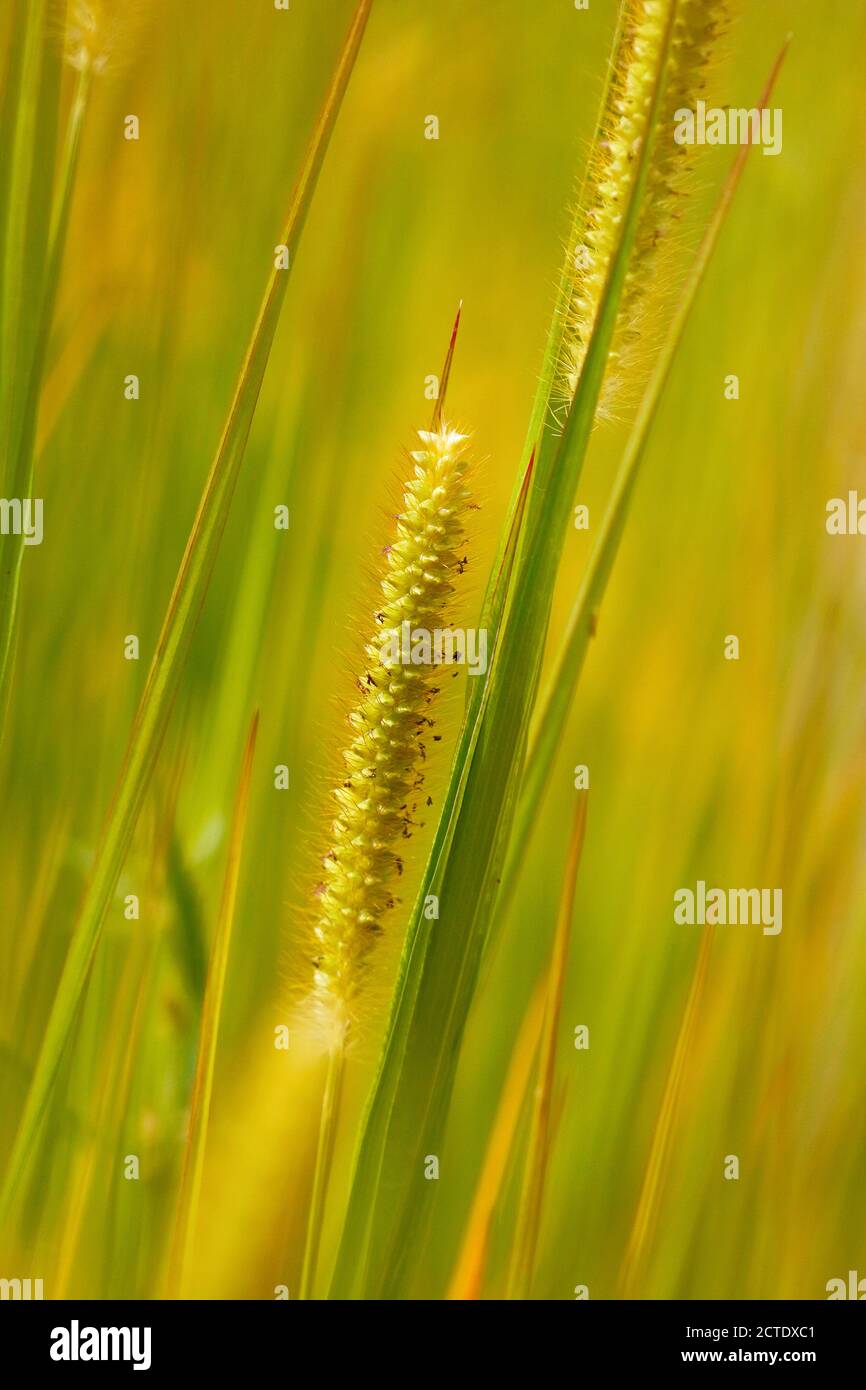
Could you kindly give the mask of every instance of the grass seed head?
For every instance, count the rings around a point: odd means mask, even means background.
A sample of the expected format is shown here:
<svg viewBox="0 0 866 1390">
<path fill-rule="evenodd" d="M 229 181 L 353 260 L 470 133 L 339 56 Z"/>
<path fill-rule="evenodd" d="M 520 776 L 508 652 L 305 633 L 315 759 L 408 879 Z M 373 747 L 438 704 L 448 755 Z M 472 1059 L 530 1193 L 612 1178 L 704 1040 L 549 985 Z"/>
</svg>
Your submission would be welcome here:
<svg viewBox="0 0 866 1390">
<path fill-rule="evenodd" d="M 659 56 L 671 0 L 626 0 L 602 117 L 583 186 L 574 234 L 567 255 L 572 287 L 555 396 L 558 409 L 570 407 L 581 373 L 629 195 L 637 153 L 646 134 Z M 680 0 L 676 8 L 658 130 L 650 162 L 632 257 L 626 276 L 600 404 L 599 414 L 609 414 L 612 401 L 623 392 L 633 369 L 646 324 L 662 295 L 661 264 L 680 213 L 680 204 L 693 164 L 692 151 L 673 140 L 675 111 L 692 106 L 704 90 L 707 69 L 728 19 L 728 0 Z"/>
<path fill-rule="evenodd" d="M 430 738 L 430 710 L 442 681 L 442 670 L 434 665 L 389 662 L 382 637 L 406 624 L 430 632 L 448 627 L 455 577 L 462 572 L 465 525 L 470 495 L 466 484 L 467 446 L 465 437 L 443 423 L 433 430 L 419 432 L 419 447 L 410 456 L 415 470 L 404 488 L 402 508 L 380 581 L 381 597 L 364 650 L 365 667 L 358 677 L 359 698 L 347 717 L 353 735 L 342 755 L 345 774 L 333 794 L 337 812 L 331 826 L 331 844 L 323 858 L 324 880 L 319 886 L 314 929 L 314 1006 L 320 1022 L 341 1027 L 352 1017 L 370 953 L 391 907 L 402 868 L 402 849 L 416 825 L 416 814 L 423 806 L 422 786 Z"/>
</svg>

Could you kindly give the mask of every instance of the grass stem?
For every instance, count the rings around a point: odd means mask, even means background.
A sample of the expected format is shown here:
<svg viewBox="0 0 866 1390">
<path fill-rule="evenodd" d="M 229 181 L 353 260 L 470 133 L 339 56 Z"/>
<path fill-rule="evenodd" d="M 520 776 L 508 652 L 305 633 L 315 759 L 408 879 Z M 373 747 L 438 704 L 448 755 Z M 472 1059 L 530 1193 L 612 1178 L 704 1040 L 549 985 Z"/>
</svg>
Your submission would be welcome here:
<svg viewBox="0 0 866 1390">
<path fill-rule="evenodd" d="M 572 924 L 577 876 L 585 836 L 587 805 L 587 793 L 580 793 L 576 808 L 549 972 L 549 980 L 536 1087 L 533 1095 L 529 1142 L 519 1203 L 516 1230 L 508 1281 L 508 1298 L 522 1300 L 528 1298 L 535 1261 L 552 1138 L 552 1104 L 559 1025 Z"/>
<path fill-rule="evenodd" d="M 300 1299 L 311 1299 L 314 1289 L 320 1251 L 323 1221 L 330 1180 L 339 1115 L 345 1060 L 345 1033 L 343 1029 L 334 1040 L 329 1051 L 320 1118 L 313 1185 L 311 1194 L 300 1289 Z"/>
</svg>

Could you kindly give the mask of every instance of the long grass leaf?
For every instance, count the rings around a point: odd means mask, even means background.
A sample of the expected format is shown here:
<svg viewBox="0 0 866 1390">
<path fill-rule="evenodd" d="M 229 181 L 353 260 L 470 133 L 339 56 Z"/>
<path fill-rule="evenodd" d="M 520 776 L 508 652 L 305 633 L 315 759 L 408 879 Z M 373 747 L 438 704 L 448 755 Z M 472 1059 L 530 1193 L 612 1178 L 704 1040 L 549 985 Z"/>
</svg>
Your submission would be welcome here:
<svg viewBox="0 0 866 1390">
<path fill-rule="evenodd" d="M 429 926 L 418 907 L 424 898 L 419 894 L 400 961 L 388 1029 L 388 1042 L 381 1055 L 366 1119 L 363 1140 L 341 1245 L 340 1259 L 346 1249 L 365 1248 L 369 1240 L 373 1215 L 372 1207 L 354 1199 L 361 1163 L 368 1163 L 372 1175 L 381 1161 L 385 1129 L 390 1114 L 399 1073 L 400 1019 L 410 1015 L 417 993 Z M 477 708 L 466 712 L 451 773 L 429 857 L 422 893 L 432 884 L 437 866 L 445 859 L 464 788 L 460 773 L 468 767 L 479 734 L 486 703 L 484 697 L 490 686 L 486 684 Z M 513 568 L 530 486 L 533 460 L 530 459 L 524 476 L 519 505 L 512 519 L 500 564 L 503 580 L 499 590 L 503 602 Z M 345 1268 L 338 1262 L 334 1284 L 338 1287 Z M 492 639 L 494 661 L 497 637 L 494 632 Z M 375 1183 L 378 1178 L 371 1176 L 368 1181 Z"/>
<path fill-rule="evenodd" d="M 279 269 L 274 262 L 217 451 L 194 521 L 127 746 L 127 751 L 64 966 L 0 1196 L 0 1219 L 7 1215 L 37 1137 L 63 1053 L 69 1042 L 106 912 L 130 843 L 160 748 L 227 519 L 291 270 Z M 291 268 L 328 144 L 355 61 L 373 0 L 359 0 L 312 134 L 279 241 L 289 249 Z"/>
<path fill-rule="evenodd" d="M 533 1098 L 529 1141 L 520 1196 L 508 1288 L 509 1297 L 522 1299 L 529 1295 L 534 1267 L 551 1144 L 551 1120 L 558 1034 L 574 911 L 575 890 L 585 834 L 588 796 L 584 792 L 579 794 L 572 831 L 551 960 L 537 1082 Z"/>
<path fill-rule="evenodd" d="M 585 173 L 580 195 L 577 199 L 569 235 L 566 242 L 566 260 L 560 271 L 554 304 L 518 471 L 515 481 L 502 540 L 493 565 L 482 605 L 480 625 L 484 629 L 493 625 L 504 601 L 503 583 L 505 546 L 521 504 L 522 480 L 531 459 L 535 480 L 530 501 L 532 507 L 545 490 L 558 445 L 560 427 L 554 418 L 551 399 L 568 324 L 568 307 L 573 288 L 573 269 L 569 259 L 581 217 L 586 179 Z M 621 0 L 612 52 L 618 48 L 626 14 L 626 4 Z M 605 100 L 603 95 L 596 123 L 594 141 L 600 140 Z M 522 539 L 523 526 L 517 535 Z"/>
<path fill-rule="evenodd" d="M 653 1135 L 640 1193 L 620 1275 L 621 1297 L 629 1299 L 634 1297 L 647 1246 L 652 1236 L 663 1186 L 672 1135 L 686 1067 L 704 988 L 714 928 L 710 924 L 704 931 L 696 965 L 677 1038 Z"/>
<path fill-rule="evenodd" d="M 543 977 L 534 992 L 524 1016 L 511 1059 L 478 1180 L 459 1255 L 447 1293 L 448 1300 L 475 1300 L 480 1297 L 487 1258 L 491 1224 L 508 1168 L 538 1049 L 550 983 Z"/>
<path fill-rule="evenodd" d="M 602 296 L 579 387 L 560 440 L 548 487 L 541 493 L 523 554 L 519 549 L 484 696 L 483 719 L 459 745 L 442 819 L 451 814 L 451 823 L 440 826 L 408 934 L 395 1009 L 391 1018 L 382 1064 L 367 1115 L 333 1289 L 334 1296 L 388 1297 L 406 1281 L 408 1265 L 419 1258 L 430 1205 L 423 1178 L 423 1157 L 441 1145 L 462 1037 L 486 941 L 498 874 L 513 817 L 517 777 L 522 764 L 558 566 L 572 500 L 588 444 L 640 212 L 676 10 L 674 3 L 667 13 L 646 137 L 639 153 L 622 231 Z M 423 920 L 425 897 L 433 892 L 441 901 L 440 918 L 433 931 Z"/>
<path fill-rule="evenodd" d="M 183 1289 L 191 1250 L 196 1234 L 212 1095 L 217 1043 L 234 918 L 259 718 L 256 711 L 250 726 L 235 801 L 222 894 L 203 1001 L 195 1075 L 192 1092 L 189 1126 L 184 1156 L 168 1277 L 169 1296 L 177 1296 Z"/>
<path fill-rule="evenodd" d="M 0 265 L 0 480 L 5 498 L 29 499 L 32 485 L 32 439 L 38 387 L 53 302 L 49 287 L 55 258 L 52 254 L 57 222 L 52 199 L 60 78 L 60 53 L 48 30 L 57 17 L 42 0 L 34 0 L 25 8 L 19 6 L 13 23 L 21 28 L 15 48 L 17 101 L 0 198 L 2 261 Z M 23 536 L 12 532 L 3 542 L 9 553 L 0 569 L 0 737 L 4 728 L 16 634 L 16 622 L 24 546 Z"/>
</svg>

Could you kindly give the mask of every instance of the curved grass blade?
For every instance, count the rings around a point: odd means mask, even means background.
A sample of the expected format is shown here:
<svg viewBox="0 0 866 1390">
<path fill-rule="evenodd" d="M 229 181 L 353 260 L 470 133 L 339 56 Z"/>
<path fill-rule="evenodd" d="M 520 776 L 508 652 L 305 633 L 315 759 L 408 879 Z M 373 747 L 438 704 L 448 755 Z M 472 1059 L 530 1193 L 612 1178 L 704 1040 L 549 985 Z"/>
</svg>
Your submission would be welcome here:
<svg viewBox="0 0 866 1390">
<path fill-rule="evenodd" d="M 91 73 L 87 68 L 78 75 L 67 127 L 53 207 L 44 271 L 44 279 L 31 360 L 27 363 L 26 384 L 21 415 L 12 432 L 10 459 L 13 495 L 23 498 L 31 496 L 33 488 L 36 425 L 47 351 L 56 302 L 91 80 Z M 0 584 L 0 740 L 3 735 L 12 679 L 24 547 L 16 537 L 12 567 L 4 568 Z"/>
<path fill-rule="evenodd" d="M 528 1150 L 526 1157 L 508 1285 L 508 1296 L 512 1299 L 523 1299 L 529 1296 L 535 1261 L 552 1137 L 551 1117 L 559 1025 L 573 919 L 576 884 L 585 835 L 588 796 L 582 792 L 578 798 L 568 855 L 550 968 L 538 1077 L 533 1100 Z"/>
<path fill-rule="evenodd" d="M 426 951 L 430 924 L 419 910 L 425 887 L 434 882 L 437 868 L 446 858 L 464 789 L 461 771 L 467 767 L 479 735 L 489 684 L 485 681 L 476 718 L 468 712 L 461 730 L 452 770 L 430 853 L 425 881 L 415 907 L 401 956 L 388 1027 L 388 1041 L 381 1055 L 368 1109 L 358 1164 L 364 1155 L 373 1169 L 382 1156 L 374 1146 L 370 1125 L 377 1124 L 379 1145 L 392 1107 L 399 1068 L 397 1048 L 401 1046 L 397 1031 L 399 1016 L 411 1013 L 420 980 L 420 964 Z M 335 1273 L 335 1288 L 342 1276 L 339 1260 L 347 1246 L 366 1248 L 371 1232 L 372 1206 L 353 1201 L 357 1176 L 357 1168 Z M 499 592 L 503 600 L 510 581 L 530 486 L 533 462 L 531 457 L 524 478 L 517 510 L 514 515 L 500 565 L 502 576 Z M 493 661 L 495 657 L 497 636 L 493 634 Z"/>
<path fill-rule="evenodd" d="M 126 855 L 160 749 L 227 519 L 291 271 L 273 266 L 221 438 L 191 530 L 128 743 L 124 762 L 69 948 L 0 1197 L 0 1221 L 7 1216 L 35 1144 L 64 1050 L 69 1042 L 108 906 Z M 290 250 L 290 267 L 295 264 L 295 253 L 328 144 L 355 61 L 373 0 L 359 0 L 312 134 L 280 239 Z"/>
<path fill-rule="evenodd" d="M 312 1188 L 302 1264 L 299 1299 L 308 1300 L 314 1296 L 319 1259 L 323 1223 L 330 1183 L 339 1117 L 345 1067 L 345 1050 L 341 1038 L 329 1050 L 325 1082 L 323 1090 Z"/>
<path fill-rule="evenodd" d="M 617 552 L 635 485 L 674 360 L 748 158 L 750 145 L 743 145 L 736 156 L 693 263 L 666 340 L 641 406 L 616 478 L 611 497 L 589 565 L 572 609 L 557 660 L 541 705 L 536 731 L 528 755 L 512 841 L 500 895 L 502 902 L 510 901 L 538 814 L 557 746 L 560 740 Z M 758 105 L 762 110 L 769 101 L 788 48 L 788 40 L 778 54 Z"/>
<path fill-rule="evenodd" d="M 618 247 L 611 263 L 575 400 L 560 438 L 548 486 L 540 491 L 534 523 L 528 527 L 525 548 L 515 542 L 514 570 L 494 643 L 494 654 L 476 722 L 467 713 L 437 834 L 404 948 L 394 1006 L 379 1071 L 367 1114 L 332 1291 L 334 1297 L 390 1298 L 405 1285 L 408 1268 L 420 1256 L 424 1226 L 430 1211 L 429 1185 L 423 1180 L 423 1158 L 441 1145 L 464 1030 L 489 929 L 498 876 L 514 814 L 516 793 L 569 512 L 589 440 L 646 185 L 677 4 L 668 9 L 645 140 L 640 149 Z M 424 919 L 424 900 L 432 892 L 442 904 L 435 932 Z"/>
<path fill-rule="evenodd" d="M 509 1164 L 537 1053 L 549 990 L 548 978 L 542 977 L 531 998 L 513 1051 L 476 1189 L 460 1252 L 446 1296 L 447 1300 L 468 1301 L 480 1299 L 487 1257 L 491 1223 Z"/>
<path fill-rule="evenodd" d="M 555 300 L 519 468 L 515 482 L 502 541 L 491 571 L 482 607 L 480 626 L 490 628 L 503 599 L 501 584 L 506 541 L 521 503 L 522 479 L 531 460 L 535 459 L 533 470 L 535 480 L 529 506 L 533 509 L 537 498 L 546 488 L 558 445 L 560 426 L 554 419 L 550 404 L 568 322 L 568 309 L 573 283 L 572 266 L 567 258 L 560 271 Z M 566 257 L 574 243 L 584 204 L 585 174 L 566 243 Z M 614 55 L 619 46 L 626 15 L 625 0 L 621 0 L 612 50 Z M 594 145 L 601 139 L 605 97 L 603 93 L 595 126 Z"/>
<path fill-rule="evenodd" d="M 710 925 L 705 928 L 689 993 L 686 1003 L 655 1128 L 633 1223 L 620 1275 L 621 1298 L 634 1299 L 646 1247 L 653 1234 L 665 1175 L 679 1099 L 705 982 L 714 928 Z"/>
</svg>

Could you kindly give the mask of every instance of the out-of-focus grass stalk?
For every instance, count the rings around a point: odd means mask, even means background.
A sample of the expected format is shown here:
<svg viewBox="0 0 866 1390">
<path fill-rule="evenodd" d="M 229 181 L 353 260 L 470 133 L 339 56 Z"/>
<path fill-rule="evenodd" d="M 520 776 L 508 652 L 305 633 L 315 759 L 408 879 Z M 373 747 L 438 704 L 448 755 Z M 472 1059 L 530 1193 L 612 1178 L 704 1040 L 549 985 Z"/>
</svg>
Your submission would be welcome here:
<svg viewBox="0 0 866 1390">
<path fill-rule="evenodd" d="M 70 1040 L 107 909 L 131 840 L 163 739 L 224 530 L 295 255 L 317 180 L 372 6 L 372 0 L 359 0 L 312 134 L 280 238 L 290 252 L 289 269 L 279 268 L 275 258 L 216 454 L 186 546 L 128 744 L 126 754 L 60 980 L 0 1195 L 0 1222 L 7 1219 L 36 1140 L 63 1054 Z"/>
<path fill-rule="evenodd" d="M 53 320 L 79 160 L 84 125 L 92 87 L 93 74 L 91 67 L 84 67 L 77 73 L 59 170 L 49 238 L 44 292 L 38 331 L 37 348 L 30 376 L 23 437 L 21 444 L 22 455 L 32 463 L 34 436 L 47 347 Z"/>
<path fill-rule="evenodd" d="M 60 260 L 75 166 L 76 140 L 68 138 L 56 200 L 52 201 L 53 162 L 60 61 L 59 48 L 49 37 L 50 12 L 45 0 L 30 0 L 22 20 L 20 8 L 13 19 L 13 32 L 20 46 L 20 61 L 13 61 L 19 82 L 9 151 L 0 151 L 9 166 L 0 173 L 0 383 L 0 448 L 3 496 L 23 500 L 30 497 L 35 414 Z M 0 567 L 0 741 L 4 730 L 9 697 L 24 541 L 23 535 L 4 536 L 4 548 L 12 552 Z M 70 137 L 80 136 L 80 122 L 74 111 L 70 123 Z"/>
<path fill-rule="evenodd" d="M 257 710 L 250 725 L 236 796 L 222 895 L 203 1002 L 195 1076 L 193 1086 L 189 1121 L 168 1271 L 168 1297 L 176 1297 L 183 1293 L 189 1267 L 191 1250 L 196 1234 L 212 1096 L 217 1044 L 235 910 L 258 726 Z"/>
<path fill-rule="evenodd" d="M 0 980 L 0 1007 L 9 1010 L 23 1002 L 27 979 L 39 947 L 40 930 L 62 871 L 68 828 L 68 808 L 64 807 L 58 813 L 46 834 L 41 847 L 34 887 L 20 923 L 21 929 L 13 951 L 8 952 L 5 962 L 7 966 Z"/>
<path fill-rule="evenodd" d="M 92 78 L 90 68 L 83 68 L 77 76 L 61 162 L 48 246 L 43 296 L 32 363 L 29 372 L 20 437 L 13 443 L 14 496 L 29 497 L 32 491 L 34 451 L 39 400 L 43 379 L 46 353 L 54 314 L 85 117 Z M 14 666 L 16 625 L 19 608 L 23 544 L 16 539 L 11 569 L 3 569 L 0 579 L 0 740 L 4 733 Z"/>
<path fill-rule="evenodd" d="M 299 1297 L 305 1300 L 313 1296 L 317 1271 L 325 1207 L 330 1183 L 345 1068 L 345 1029 L 333 1039 L 329 1049 L 325 1082 L 323 1092 L 312 1188 L 302 1267 Z"/>
<path fill-rule="evenodd" d="M 59 1241 L 56 1267 L 52 1282 L 53 1296 L 59 1299 L 67 1296 L 84 1244 L 85 1221 L 97 1176 L 98 1160 L 108 1152 L 117 1151 L 120 1130 L 127 1111 L 135 1057 L 146 1011 L 157 950 L 155 935 L 135 940 L 124 965 L 119 986 L 105 1008 L 109 1021 L 104 1036 L 124 1038 L 123 1049 L 103 1049 L 101 1077 L 93 1085 L 93 1093 L 98 1099 L 88 1144 L 75 1166 L 74 1174 L 67 1187 L 63 1227 Z M 99 1018 L 104 1012 L 94 1010 Z"/>
<path fill-rule="evenodd" d="M 532 996 L 523 1018 L 500 1098 L 457 1261 L 446 1296 L 448 1300 L 475 1300 L 480 1298 L 487 1259 L 491 1224 L 510 1162 L 539 1044 L 549 990 L 549 979 L 543 976 Z"/>
<path fill-rule="evenodd" d="M 663 1098 L 655 1128 L 640 1194 L 620 1276 L 620 1296 L 625 1299 L 635 1298 L 646 1245 L 652 1236 L 665 1174 L 671 1139 L 682 1084 L 705 982 L 714 929 L 711 925 L 705 928 L 665 1087 Z"/>
<path fill-rule="evenodd" d="M 649 383 L 617 475 L 593 553 L 573 606 L 551 676 L 542 695 L 533 738 L 529 748 L 513 834 L 499 895 L 501 902 L 510 902 L 525 855 L 591 638 L 595 631 L 598 613 L 618 550 L 634 487 L 647 450 L 650 436 L 684 332 L 739 184 L 751 146 L 743 145 L 738 151 L 691 268 L 668 335 Z M 769 101 L 788 48 L 787 40 L 775 62 L 757 107 L 764 109 Z"/>
<path fill-rule="evenodd" d="M 588 796 L 585 792 L 579 794 L 571 836 L 553 947 L 536 1086 L 533 1097 L 528 1148 L 526 1156 L 508 1278 L 508 1298 L 524 1299 L 529 1296 L 541 1221 L 543 1201 L 551 1147 L 551 1113 L 560 1017 L 573 919 L 577 877 L 585 835 Z"/>
<path fill-rule="evenodd" d="M 4 149 L 4 166 L 0 172 L 0 212 L 2 216 L 2 275 L 0 281 L 0 438 L 9 461 L 13 460 L 15 400 L 20 394 L 27 363 L 19 370 L 21 345 L 17 337 L 27 291 L 33 289 L 25 274 L 27 234 L 31 208 L 30 200 L 36 185 L 33 178 L 39 128 L 43 60 L 46 40 L 47 0 L 32 0 L 24 12 L 22 4 L 16 7 L 11 21 L 13 44 L 4 78 L 7 84 L 16 83 L 14 108 L 9 117 L 10 130 L 9 150 Z M 41 278 L 41 264 L 36 274 Z"/>
</svg>

